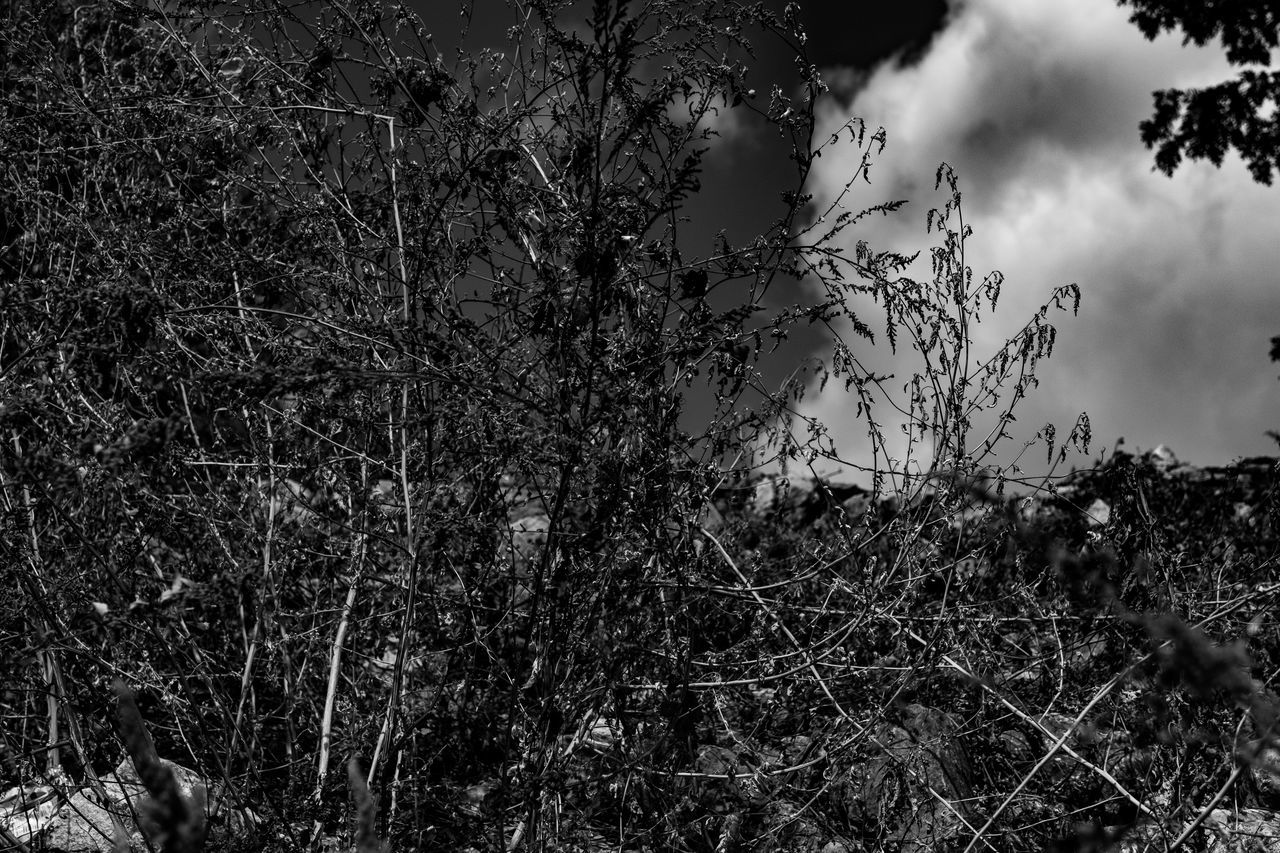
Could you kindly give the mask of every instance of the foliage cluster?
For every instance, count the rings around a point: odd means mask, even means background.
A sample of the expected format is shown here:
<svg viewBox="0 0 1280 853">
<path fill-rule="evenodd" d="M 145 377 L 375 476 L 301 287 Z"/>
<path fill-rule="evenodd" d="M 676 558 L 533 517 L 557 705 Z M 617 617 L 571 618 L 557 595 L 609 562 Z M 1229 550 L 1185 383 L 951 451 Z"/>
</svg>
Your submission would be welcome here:
<svg viewBox="0 0 1280 853">
<path fill-rule="evenodd" d="M 1235 66 L 1257 66 L 1240 71 L 1236 78 L 1203 88 L 1161 90 L 1154 93 L 1154 114 L 1140 126 L 1144 144 L 1156 150 L 1156 166 L 1166 174 L 1172 174 L 1184 158 L 1206 159 L 1219 167 L 1230 150 L 1239 153 L 1256 182 L 1269 185 L 1280 162 L 1276 107 L 1280 105 L 1280 73 L 1269 70 L 1272 52 L 1280 45 L 1280 14 L 1270 0 L 1244 0 L 1234 3 L 1202 3 L 1183 0 L 1118 0 L 1122 5 L 1134 7 L 1131 20 L 1151 41 L 1166 31 L 1181 30 L 1185 42 L 1202 46 L 1220 39 L 1228 61 Z"/>
<path fill-rule="evenodd" d="M 1153 94 L 1154 114 L 1140 126 L 1145 145 L 1156 150 L 1156 167 L 1171 176 L 1185 157 L 1221 165 L 1228 152 L 1235 151 L 1244 160 L 1254 181 L 1269 186 L 1280 161 L 1280 73 L 1270 70 L 1272 52 L 1280 45 L 1280 12 L 1270 0 L 1245 0 L 1235 3 L 1200 3 L 1183 0 L 1117 0 L 1121 5 L 1134 7 L 1130 19 L 1150 41 L 1167 31 L 1181 30 L 1184 44 L 1193 43 L 1202 47 L 1214 40 L 1221 41 L 1227 61 L 1234 66 L 1257 66 L 1241 71 L 1235 79 L 1204 88 L 1158 90 Z M 1271 361 L 1280 360 L 1280 337 L 1271 338 Z M 1267 434 L 1280 442 L 1280 434 L 1269 430 Z"/>
</svg>

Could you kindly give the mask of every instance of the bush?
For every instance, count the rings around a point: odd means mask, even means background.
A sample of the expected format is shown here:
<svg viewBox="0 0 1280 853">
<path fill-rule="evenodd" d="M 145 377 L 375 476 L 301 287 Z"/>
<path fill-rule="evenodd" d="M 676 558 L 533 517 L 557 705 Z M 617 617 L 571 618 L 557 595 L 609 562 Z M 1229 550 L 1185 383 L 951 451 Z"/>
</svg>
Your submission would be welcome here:
<svg viewBox="0 0 1280 853">
<path fill-rule="evenodd" d="M 1254 757 L 1274 738 L 1272 703 L 1257 683 L 1274 663 L 1274 644 L 1216 645 L 1207 630 L 1262 613 L 1273 489 L 1199 494 L 1139 457 L 1120 457 L 1051 498 L 1013 494 L 1034 481 L 990 463 L 1055 336 L 1049 312 L 1077 306 L 1079 289 L 1064 287 L 998 352 L 976 353 L 971 329 L 998 301 L 1001 277 L 972 278 L 956 175 L 940 167 L 929 280 L 913 280 L 914 260 L 839 243 L 863 215 L 846 209 L 854 183 L 822 210 L 807 192 L 808 165 L 829 145 L 857 144 L 871 163 L 886 139 L 852 120 L 836 140 L 815 139 L 814 109 L 824 85 L 805 57 L 796 13 L 712 2 L 529 2 L 515 7 L 506 50 L 441 50 L 410 12 L 362 0 L 304 13 L 290 4 L 129 6 L 40 0 L 11 12 L 0 148 L 11 191 L 0 197 L 3 536 L 4 728 L 9 784 L 40 774 L 73 786 L 117 764 L 110 683 L 125 675 L 160 756 L 196 767 L 263 818 L 253 845 L 294 850 L 340 836 L 356 845 L 493 849 L 821 849 L 825 844 L 1039 849 L 1083 820 L 1115 834 L 1139 820 L 1177 822 L 1241 772 L 1227 714 L 1247 714 Z M 683 223 L 721 110 L 738 110 L 782 140 L 796 171 L 775 219 L 754 241 L 692 246 Z M 862 404 L 875 450 L 865 491 L 816 477 L 840 452 L 823 427 L 794 414 L 805 385 L 836 380 Z M 826 364 L 807 364 L 774 389 L 761 368 L 794 328 L 810 324 L 853 329 Z M 857 312 L 872 302 L 885 314 L 887 344 L 918 353 L 919 371 L 893 381 L 862 366 L 872 329 Z M 744 63 L 761 37 L 796 50 L 798 78 L 753 90 Z M 885 405 L 906 413 L 905 453 L 877 425 Z M 1064 445 L 1049 426 L 1035 437 L 1060 464 Z M 1101 528 L 1079 512 L 1098 498 L 1112 513 Z M 778 307 L 782 286 L 814 298 Z M 1064 444 L 1088 446 L 1085 417 Z M 1268 507 L 1241 518 L 1226 503 Z"/>
</svg>

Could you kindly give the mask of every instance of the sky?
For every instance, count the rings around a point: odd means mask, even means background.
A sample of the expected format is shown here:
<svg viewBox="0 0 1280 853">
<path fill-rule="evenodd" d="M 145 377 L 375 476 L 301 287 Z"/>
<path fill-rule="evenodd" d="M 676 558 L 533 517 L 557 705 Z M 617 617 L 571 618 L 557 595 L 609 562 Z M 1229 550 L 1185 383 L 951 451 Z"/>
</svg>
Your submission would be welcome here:
<svg viewBox="0 0 1280 853">
<path fill-rule="evenodd" d="M 811 0 L 802 3 L 809 53 L 833 88 L 820 107 L 819 140 L 855 116 L 886 131 L 888 146 L 847 201 L 852 210 L 902 198 L 910 202 L 895 216 L 869 219 L 848 232 L 847 248 L 864 239 L 875 249 L 927 253 L 926 213 L 946 200 L 933 189 L 938 164 L 948 162 L 958 173 L 966 223 L 974 229 L 965 257 L 978 279 L 996 269 L 1006 277 L 998 310 L 973 329 L 978 353 L 990 353 L 1021 327 L 1057 286 L 1078 284 L 1083 296 L 1078 315 L 1050 315 L 1058 331 L 1056 350 L 1037 372 L 1041 385 L 1014 411 L 1013 436 L 991 461 L 1008 464 L 1046 423 L 1063 435 L 1087 412 L 1093 436 L 1089 455 L 1074 454 L 1053 473 L 1060 475 L 1111 452 L 1121 438 L 1129 452 L 1167 445 L 1183 461 L 1204 466 L 1277 451 L 1266 430 L 1280 430 L 1280 365 L 1269 362 L 1270 338 L 1280 333 L 1277 233 L 1280 229 L 1280 187 L 1259 187 L 1233 156 L 1219 170 L 1206 163 L 1185 162 L 1171 179 L 1156 171 L 1138 132 L 1157 89 L 1211 84 L 1235 75 L 1218 46 L 1184 47 L 1176 33 L 1148 42 L 1114 0 Z M 705 161 L 704 190 L 687 208 L 706 245 L 720 228 L 739 241 L 758 233 L 782 212 L 777 193 L 787 185 L 786 149 L 779 140 L 729 112 Z M 809 388 L 799 414 L 821 420 L 847 460 L 869 462 L 866 428 L 853 399 L 832 382 L 824 392 Z M 820 204 L 832 198 L 853 174 L 860 152 L 848 144 L 829 147 L 817 162 L 808 187 Z M 873 348 L 840 330 L 862 358 L 902 379 L 915 369 L 910 352 L 889 355 L 883 336 L 882 310 L 862 314 L 879 335 Z M 780 381 L 802 356 L 830 357 L 831 338 L 810 332 L 764 366 L 767 380 Z M 759 41 L 752 74 L 762 92 L 774 81 L 795 85 L 790 56 Z M 1050 472 L 1043 447 L 1026 451 L 1018 463 L 1029 478 Z M 876 417 L 891 435 L 898 424 L 884 407 Z M 426 6 L 426 17 L 445 23 L 442 8 Z M 910 273 L 928 279 L 927 259 Z"/>
<path fill-rule="evenodd" d="M 849 236 L 880 249 L 908 252 L 930 247 L 924 214 L 946 199 L 933 191 L 936 168 L 944 160 L 958 172 L 966 222 L 974 228 L 966 256 L 977 277 L 998 269 L 1006 278 L 997 314 L 976 329 L 976 344 L 989 351 L 1017 331 L 1056 286 L 1077 282 L 1083 295 L 1078 316 L 1056 314 L 1057 350 L 1039 369 L 1040 388 L 1015 411 L 1015 438 L 1028 439 L 1047 422 L 1064 435 L 1083 411 L 1091 418 L 1093 459 L 1123 438 L 1128 451 L 1166 445 L 1183 461 L 1206 466 L 1277 451 L 1265 430 L 1280 429 L 1280 365 L 1269 362 L 1270 338 L 1280 334 L 1280 282 L 1277 277 L 1280 188 L 1255 185 L 1240 162 L 1184 164 L 1171 179 L 1153 169 L 1152 154 L 1141 142 L 1137 125 L 1150 114 L 1154 89 L 1211 84 L 1235 75 L 1217 47 L 1183 47 L 1177 34 L 1147 42 L 1113 0 L 967 0 L 931 17 L 926 2 L 895 20 L 861 19 L 857 7 L 891 7 L 884 3 L 817 4 L 809 9 L 811 47 L 834 91 L 821 110 L 822 130 L 833 131 L 854 115 L 886 130 L 888 146 L 848 205 L 855 209 L 898 198 L 911 201 L 897 216 L 870 220 Z M 865 430 L 852 398 L 838 390 L 812 390 L 801 411 L 824 422 L 849 459 L 866 453 Z M 861 153 L 847 145 L 829 149 L 818 162 L 810 188 L 821 201 L 833 197 L 851 176 Z M 890 359 L 880 346 L 874 356 L 900 376 L 910 373 L 910 353 Z M 1043 449 L 1022 457 L 1027 474 L 1047 472 Z M 1005 445 L 1000 461 L 1008 462 L 1023 445 L 1018 440 Z M 896 34 L 867 49 L 867 31 Z M 1066 464 L 1085 465 L 1090 457 L 1072 456 Z M 927 264 L 913 272 L 927 279 Z"/>
</svg>

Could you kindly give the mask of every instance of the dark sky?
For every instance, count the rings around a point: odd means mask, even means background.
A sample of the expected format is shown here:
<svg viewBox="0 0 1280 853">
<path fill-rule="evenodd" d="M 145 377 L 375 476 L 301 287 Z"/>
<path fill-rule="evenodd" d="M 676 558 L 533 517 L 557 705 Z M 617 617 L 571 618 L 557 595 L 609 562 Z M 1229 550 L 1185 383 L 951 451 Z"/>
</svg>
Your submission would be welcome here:
<svg viewBox="0 0 1280 853">
<path fill-rule="evenodd" d="M 865 70 L 894 57 L 900 57 L 910 61 L 918 56 L 943 23 L 948 10 L 945 0 L 847 0 L 812 0 L 802 4 L 811 60 L 823 67 L 848 66 Z"/>
<path fill-rule="evenodd" d="M 910 56 L 922 49 L 947 15 L 946 0 L 843 0 L 811 0 L 801 4 L 802 17 L 808 34 L 811 60 L 821 65 L 845 65 L 866 69 L 904 51 Z M 472 0 L 462 3 L 420 0 L 412 4 L 438 38 L 447 40 L 457 29 L 460 8 L 469 8 L 472 29 L 485 41 L 496 43 L 509 23 L 510 15 L 502 0 Z M 784 0 L 769 0 L 780 10 Z"/>
</svg>

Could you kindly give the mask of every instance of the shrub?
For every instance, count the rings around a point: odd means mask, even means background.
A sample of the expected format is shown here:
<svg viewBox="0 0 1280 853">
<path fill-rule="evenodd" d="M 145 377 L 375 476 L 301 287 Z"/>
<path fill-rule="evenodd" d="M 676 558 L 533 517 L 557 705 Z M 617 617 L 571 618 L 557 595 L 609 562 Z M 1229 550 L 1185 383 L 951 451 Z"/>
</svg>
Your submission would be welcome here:
<svg viewBox="0 0 1280 853">
<path fill-rule="evenodd" d="M 859 217 L 844 208 L 850 189 L 818 212 L 805 184 L 811 162 L 827 145 L 857 144 L 870 162 L 885 140 L 852 120 L 838 139 L 815 140 L 814 105 L 824 86 L 805 56 L 796 13 L 712 2 L 593 2 L 588 12 L 558 0 L 516 4 L 507 50 L 462 50 L 453 62 L 408 11 L 361 0 L 324 7 L 309 19 L 291 3 L 133 6 L 37 0 L 10 14 L 1 151 L 11 191 L 2 196 L 0 368 L 9 389 L 1 409 L 5 583 L 19 592 L 3 606 L 6 740 L 28 765 L 78 778 L 115 760 L 106 738 L 107 684 L 127 672 L 162 756 L 195 764 L 263 812 L 262 842 L 292 850 L 341 831 L 349 786 L 356 802 L 356 845 L 460 848 L 610 846 L 715 850 L 735 839 L 859 832 L 826 773 L 846 758 L 888 748 L 874 733 L 914 698 L 954 704 L 957 713 L 981 715 L 997 672 L 965 669 L 949 653 L 957 644 L 992 641 L 991 620 L 1049 596 L 997 508 L 1017 469 L 992 472 L 992 495 L 975 485 L 1054 340 L 1049 311 L 1076 305 L 1078 289 L 1064 288 L 999 352 L 972 360 L 971 325 L 999 298 L 999 276 L 973 283 L 955 176 L 944 166 L 931 280 L 910 279 L 910 260 L 838 243 Z M 691 246 L 682 226 L 720 110 L 739 110 L 780 138 L 796 169 L 775 221 L 745 245 Z M 878 455 L 867 513 L 855 519 L 828 489 L 785 523 L 724 496 L 733 487 L 756 489 L 762 468 L 795 474 L 839 457 L 821 426 L 794 415 L 806 376 L 842 381 L 864 406 Z M 829 363 L 770 388 L 761 363 L 797 325 L 841 323 L 854 330 Z M 924 361 L 898 402 L 854 354 L 872 332 L 855 310 L 855 297 L 879 302 L 891 347 L 909 340 Z M 744 59 L 759 36 L 796 49 L 798 77 L 765 91 L 749 87 Z M 908 458 L 894 459 L 872 413 L 893 402 L 909 414 Z M 775 294 L 803 278 L 818 296 L 779 309 Z M 973 524 L 1008 535 L 1005 545 L 973 541 Z M 976 618 L 977 589 L 1008 596 Z M 884 778 L 919 779 L 917 755 Z M 985 409 L 997 426 L 977 440 Z M 1087 442 L 1087 419 L 1067 440 Z"/>
</svg>

